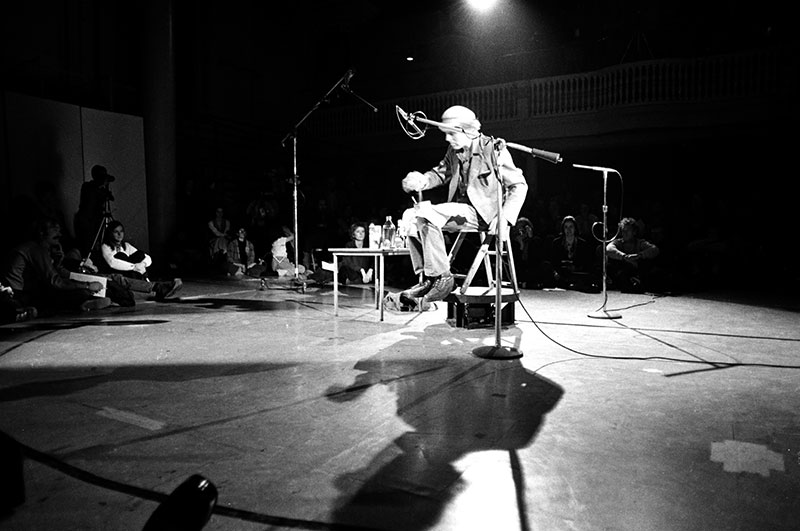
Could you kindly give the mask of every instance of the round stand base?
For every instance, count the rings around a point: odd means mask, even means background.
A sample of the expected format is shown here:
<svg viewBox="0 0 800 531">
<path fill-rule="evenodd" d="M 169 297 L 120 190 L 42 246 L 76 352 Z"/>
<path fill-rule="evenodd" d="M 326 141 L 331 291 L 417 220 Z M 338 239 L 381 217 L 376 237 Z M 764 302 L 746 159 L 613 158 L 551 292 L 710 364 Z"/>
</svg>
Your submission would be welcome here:
<svg viewBox="0 0 800 531">
<path fill-rule="evenodd" d="M 499 360 L 514 359 L 520 359 L 523 355 L 521 351 L 513 347 L 481 346 L 472 350 L 472 353 L 477 357 L 485 359 L 495 359 Z"/>
<path fill-rule="evenodd" d="M 588 314 L 587 313 L 588 317 L 598 319 L 618 319 L 622 317 L 620 313 L 605 310 L 601 309 L 596 311 L 595 311 Z"/>
</svg>

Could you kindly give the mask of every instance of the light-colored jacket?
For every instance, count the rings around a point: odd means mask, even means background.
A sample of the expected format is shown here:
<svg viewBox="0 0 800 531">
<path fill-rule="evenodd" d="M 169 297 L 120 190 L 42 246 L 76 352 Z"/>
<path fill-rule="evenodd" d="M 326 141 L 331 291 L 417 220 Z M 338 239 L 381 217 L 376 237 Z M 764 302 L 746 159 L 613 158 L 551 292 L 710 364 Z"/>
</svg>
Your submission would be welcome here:
<svg viewBox="0 0 800 531">
<path fill-rule="evenodd" d="M 442 161 L 435 167 L 423 174 L 427 181 L 423 189 L 427 190 L 449 183 L 448 201 L 452 201 L 456 195 L 462 164 L 469 164 L 467 195 L 471 203 L 483 220 L 488 224 L 498 215 L 497 198 L 498 180 L 495 175 L 492 158 L 494 147 L 494 140 L 481 134 L 471 145 L 468 162 L 462 163 L 454 149 L 449 147 Z M 528 186 L 521 170 L 517 168 L 507 148 L 503 147 L 497 154 L 497 165 L 502 182 L 504 195 L 503 206 L 504 216 L 509 223 L 515 224 L 527 194 Z"/>
</svg>

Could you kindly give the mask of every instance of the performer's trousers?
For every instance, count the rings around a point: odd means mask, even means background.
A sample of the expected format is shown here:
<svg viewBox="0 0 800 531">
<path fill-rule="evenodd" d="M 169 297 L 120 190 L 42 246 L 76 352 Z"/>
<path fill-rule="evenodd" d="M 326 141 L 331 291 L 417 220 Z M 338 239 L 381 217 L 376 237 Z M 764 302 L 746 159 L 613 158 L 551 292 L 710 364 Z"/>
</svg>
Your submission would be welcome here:
<svg viewBox="0 0 800 531">
<path fill-rule="evenodd" d="M 416 275 L 422 273 L 430 277 L 437 277 L 450 272 L 450 264 L 444 238 L 443 231 L 452 232 L 485 230 L 489 227 L 482 221 L 476 211 L 471 205 L 464 203 L 443 203 L 434 205 L 427 201 L 423 201 L 404 212 L 401 223 L 408 229 L 408 246 L 413 267 Z"/>
</svg>

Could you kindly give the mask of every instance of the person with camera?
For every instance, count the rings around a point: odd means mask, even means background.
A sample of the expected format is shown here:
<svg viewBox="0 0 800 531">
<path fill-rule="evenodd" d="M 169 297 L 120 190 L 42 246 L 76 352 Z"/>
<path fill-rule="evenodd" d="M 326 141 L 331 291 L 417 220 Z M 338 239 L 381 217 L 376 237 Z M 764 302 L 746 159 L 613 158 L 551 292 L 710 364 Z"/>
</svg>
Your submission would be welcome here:
<svg viewBox="0 0 800 531">
<path fill-rule="evenodd" d="M 92 180 L 84 182 L 81 187 L 79 209 L 75 216 L 75 230 L 78 248 L 89 256 L 95 243 L 96 236 L 105 219 L 106 215 L 110 215 L 110 202 L 115 200 L 108 184 L 115 181 L 115 177 L 109 174 L 104 166 L 96 165 L 91 168 Z"/>
</svg>

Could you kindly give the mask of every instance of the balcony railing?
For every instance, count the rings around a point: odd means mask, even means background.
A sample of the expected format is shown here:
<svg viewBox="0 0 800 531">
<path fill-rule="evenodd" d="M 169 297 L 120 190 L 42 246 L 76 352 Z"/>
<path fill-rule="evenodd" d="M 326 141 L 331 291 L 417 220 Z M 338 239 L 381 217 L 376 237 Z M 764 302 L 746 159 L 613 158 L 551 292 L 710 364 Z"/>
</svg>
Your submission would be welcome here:
<svg viewBox="0 0 800 531">
<path fill-rule="evenodd" d="M 394 132 L 399 128 L 395 115 L 395 104 L 409 112 L 423 110 L 429 113 L 439 113 L 450 105 L 461 104 L 476 109 L 483 124 L 510 123 L 526 119 L 535 128 L 535 121 L 617 109 L 663 105 L 682 106 L 686 105 L 739 102 L 746 101 L 758 104 L 777 103 L 797 91 L 797 73 L 796 62 L 785 60 L 791 54 L 782 48 L 737 54 L 690 59 L 667 59 L 625 64 L 590 72 L 451 91 L 380 102 L 376 105 L 378 113 L 364 112 L 363 106 L 356 105 L 325 110 L 309 125 L 313 134 L 320 136 L 340 135 L 371 136 Z M 435 121 L 439 116 L 428 116 Z"/>
</svg>

